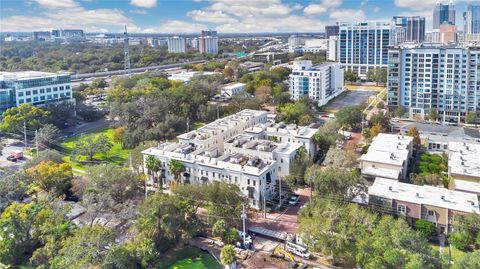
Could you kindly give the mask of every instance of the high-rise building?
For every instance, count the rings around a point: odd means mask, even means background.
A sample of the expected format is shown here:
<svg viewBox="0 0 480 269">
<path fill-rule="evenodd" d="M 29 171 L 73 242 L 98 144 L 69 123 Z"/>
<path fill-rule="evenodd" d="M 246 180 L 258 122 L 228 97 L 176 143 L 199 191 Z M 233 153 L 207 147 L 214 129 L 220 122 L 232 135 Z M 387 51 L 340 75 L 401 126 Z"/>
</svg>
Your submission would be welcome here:
<svg viewBox="0 0 480 269">
<path fill-rule="evenodd" d="M 51 35 L 54 37 L 61 38 L 79 38 L 84 37 L 84 33 L 83 30 L 75 29 L 55 29 L 51 31 Z"/>
<path fill-rule="evenodd" d="M 390 48 L 389 53 L 388 78 L 387 85 L 388 91 L 387 104 L 392 107 L 405 107 L 411 117 L 417 114 L 423 116 L 432 108 L 438 111 L 439 119 L 443 121 L 458 121 L 469 112 L 480 112 L 480 47 L 461 47 L 456 45 L 430 44 L 412 46 L 407 45 Z"/>
<path fill-rule="evenodd" d="M 330 38 L 330 36 L 338 36 L 339 34 L 339 26 L 338 24 L 336 25 L 329 25 L 325 26 L 325 30 L 326 38 Z"/>
<path fill-rule="evenodd" d="M 288 45 L 291 49 L 299 47 L 305 44 L 305 39 L 301 37 L 299 37 L 295 35 L 291 35 L 288 39 Z"/>
<path fill-rule="evenodd" d="M 417 16 L 408 17 L 404 16 L 394 16 L 393 21 L 395 28 L 395 44 L 406 42 L 423 42 L 425 38 L 425 17 Z"/>
<path fill-rule="evenodd" d="M 453 3 L 454 2 L 451 2 L 447 5 L 437 2 L 434 9 L 433 14 L 433 29 L 439 29 L 441 25 L 445 23 L 453 25 L 455 25 L 455 7 Z"/>
<path fill-rule="evenodd" d="M 33 32 L 33 38 L 35 41 L 39 41 L 48 39 L 52 36 L 51 35 L 49 31 L 39 31 L 37 32 Z"/>
<path fill-rule="evenodd" d="M 340 67 L 340 64 L 336 63 L 325 63 L 317 66 L 313 66 L 311 61 L 307 60 L 295 61 L 293 64 L 292 72 L 289 78 L 290 82 L 290 95 L 293 100 L 298 100 L 305 97 L 317 102 L 318 106 L 322 106 L 328 103 L 332 99 L 344 91 L 344 69 Z"/>
<path fill-rule="evenodd" d="M 201 31 L 201 35 L 199 38 L 199 49 L 200 53 L 207 53 L 218 54 L 218 38 L 217 31 L 207 31 L 203 30 Z"/>
<path fill-rule="evenodd" d="M 66 73 L 52 73 L 33 71 L 26 71 L 24 72 L 0 72 L 0 114 L 7 109 L 11 107 L 15 107 L 25 103 L 36 105 L 40 105 L 49 102 L 61 101 L 65 100 L 70 101 L 74 101 L 72 90 L 70 74 Z"/>
<path fill-rule="evenodd" d="M 470 4 L 467 6 L 467 10 L 468 11 L 464 12 L 464 34 L 468 35 L 471 34 L 480 34 L 480 4 Z"/>
<path fill-rule="evenodd" d="M 337 36 L 330 36 L 328 40 L 327 56 L 327 60 L 330 61 L 336 62 L 338 61 L 338 57 L 339 49 L 338 51 L 339 45 L 339 41 L 338 43 L 339 37 Z"/>
<path fill-rule="evenodd" d="M 168 52 L 171 53 L 185 53 L 186 51 L 186 40 L 184 37 L 174 36 L 173 37 L 169 37 L 167 40 L 168 46 Z"/>
<path fill-rule="evenodd" d="M 441 43 L 453 43 L 457 42 L 457 26 L 448 24 L 442 24 L 441 26 L 440 24 L 439 35 L 439 40 L 437 40 Z"/>
<path fill-rule="evenodd" d="M 388 62 L 388 49 L 390 42 L 392 30 L 392 26 L 391 22 L 363 22 L 359 23 L 348 23 L 340 24 L 339 43 L 339 60 L 341 64 L 349 70 L 352 70 L 357 73 L 361 77 L 366 77 L 367 72 L 371 69 L 387 67 Z"/>
</svg>

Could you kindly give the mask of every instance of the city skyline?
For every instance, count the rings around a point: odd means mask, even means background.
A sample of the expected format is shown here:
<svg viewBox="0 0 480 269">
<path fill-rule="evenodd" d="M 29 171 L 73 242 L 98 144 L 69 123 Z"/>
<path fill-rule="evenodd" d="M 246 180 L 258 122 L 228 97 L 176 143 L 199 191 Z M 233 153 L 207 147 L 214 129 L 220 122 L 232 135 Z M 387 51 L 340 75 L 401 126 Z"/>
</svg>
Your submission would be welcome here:
<svg viewBox="0 0 480 269">
<path fill-rule="evenodd" d="M 324 32 L 324 26 L 337 22 L 350 22 L 366 20 L 391 20 L 393 16 L 426 16 L 427 31 L 432 28 L 433 10 L 436 0 L 419 1 L 407 0 L 394 0 L 390 1 L 370 0 L 357 1 L 347 0 L 323 0 L 319 1 L 305 0 L 273 0 L 257 1 L 245 0 L 241 1 L 221 0 L 164 1 L 160 0 L 128 0 L 110 1 L 88 0 L 37 0 L 21 1 L 5 0 L 0 9 L 2 32 L 28 32 L 61 28 L 83 29 L 88 32 L 121 32 L 125 24 L 131 33 L 195 33 L 205 29 L 216 30 L 221 33 L 290 32 Z M 467 4 L 475 1 L 454 1 L 457 14 L 456 21 L 459 29 L 463 29 L 462 13 L 466 10 Z M 440 1 L 445 4 L 450 1 Z"/>
</svg>

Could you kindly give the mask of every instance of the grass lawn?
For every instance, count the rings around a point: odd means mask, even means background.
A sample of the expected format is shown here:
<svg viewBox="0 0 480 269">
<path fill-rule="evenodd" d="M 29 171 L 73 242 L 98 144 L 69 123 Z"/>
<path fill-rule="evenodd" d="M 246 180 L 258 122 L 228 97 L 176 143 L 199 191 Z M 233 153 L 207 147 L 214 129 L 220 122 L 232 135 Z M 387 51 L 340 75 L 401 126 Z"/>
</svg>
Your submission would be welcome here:
<svg viewBox="0 0 480 269">
<path fill-rule="evenodd" d="M 84 137 L 91 136 L 98 136 L 102 134 L 106 135 L 109 139 L 113 146 L 109 151 L 105 154 L 98 153 L 94 155 L 94 159 L 111 163 L 119 165 L 123 165 L 128 158 L 130 150 L 126 149 L 122 149 L 121 142 L 114 142 L 113 139 L 114 129 L 105 129 L 105 130 L 87 134 L 83 135 L 78 135 L 67 139 L 61 144 L 62 148 L 62 153 L 70 155 L 70 157 L 65 157 L 64 160 L 72 165 L 73 169 L 83 170 L 85 166 L 82 161 L 86 160 L 86 156 L 80 156 L 76 159 L 79 161 L 73 161 L 71 158 L 76 142 Z"/>
<path fill-rule="evenodd" d="M 466 253 L 460 250 L 459 250 L 452 246 L 452 261 L 454 262 L 460 260 Z M 448 257 L 449 253 L 449 249 L 447 245 L 446 248 L 445 246 L 440 254 L 440 255 Z M 440 251 L 438 245 L 432 245 L 433 249 Z"/>
<path fill-rule="evenodd" d="M 376 86 L 352 85 L 346 84 L 345 87 L 349 90 L 356 90 L 363 89 L 375 91 L 379 92 L 384 89 L 385 89 L 385 86 Z"/>
<path fill-rule="evenodd" d="M 161 260 L 157 267 L 159 269 L 220 269 L 221 267 L 217 262 L 215 258 L 208 253 L 194 247 L 184 247 L 177 250 L 170 251 L 162 255 Z"/>
</svg>

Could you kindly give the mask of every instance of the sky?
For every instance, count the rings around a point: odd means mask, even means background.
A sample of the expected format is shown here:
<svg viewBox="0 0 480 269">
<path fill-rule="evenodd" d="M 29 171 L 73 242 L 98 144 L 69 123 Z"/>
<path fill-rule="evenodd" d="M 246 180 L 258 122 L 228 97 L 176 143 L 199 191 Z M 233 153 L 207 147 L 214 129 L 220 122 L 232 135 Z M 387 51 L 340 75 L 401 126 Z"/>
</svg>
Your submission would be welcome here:
<svg viewBox="0 0 480 269">
<path fill-rule="evenodd" d="M 123 28 L 126 24 L 129 32 L 146 33 L 189 33 L 198 32 L 203 29 L 216 30 L 220 33 L 288 32 L 324 32 L 324 26 L 332 23 L 368 20 L 390 20 L 394 15 L 425 16 L 427 20 L 427 31 L 431 28 L 434 4 L 439 0 L 0 0 L 0 32 L 27 32 L 49 30 L 56 28 L 73 29 L 82 29 L 88 32 L 123 32 Z M 455 0 L 457 25 L 461 29 L 462 15 L 468 3 L 476 0 Z"/>
</svg>

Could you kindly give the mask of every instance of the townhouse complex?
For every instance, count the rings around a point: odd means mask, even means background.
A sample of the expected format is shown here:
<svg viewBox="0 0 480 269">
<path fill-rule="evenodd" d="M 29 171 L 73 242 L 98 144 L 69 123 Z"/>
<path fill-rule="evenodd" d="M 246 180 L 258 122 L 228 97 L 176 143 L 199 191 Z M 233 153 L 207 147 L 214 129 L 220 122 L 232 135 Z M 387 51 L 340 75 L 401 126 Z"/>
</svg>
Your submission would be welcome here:
<svg viewBox="0 0 480 269">
<path fill-rule="evenodd" d="M 307 60 L 297 61 L 293 62 L 292 72 L 289 77 L 290 83 L 290 95 L 293 100 L 298 100 L 302 98 L 307 98 L 317 102 L 318 106 L 322 106 L 328 103 L 332 99 L 340 94 L 344 91 L 344 69 L 337 63 L 326 63 L 319 65 L 313 66 L 311 61 Z"/>
<path fill-rule="evenodd" d="M 66 100 L 67 101 L 74 101 L 72 90 L 70 74 L 68 73 L 52 73 L 35 71 L 13 72 L 2 72 L 0 74 L 0 114 L 7 109 L 11 107 L 15 107 L 25 103 L 36 105 L 41 105 L 46 103 Z"/>
<path fill-rule="evenodd" d="M 429 186 L 420 186 L 406 183 L 402 183 L 395 180 L 377 177 L 374 183 L 368 190 L 368 199 L 370 205 L 384 208 L 389 212 L 396 215 L 405 217 L 409 224 L 414 225 L 415 220 L 421 219 L 431 222 L 435 224 L 439 233 L 446 233 L 451 232 L 453 221 L 456 215 L 470 213 L 480 213 L 479 203 L 477 194 L 451 190 L 445 188 Z"/>
<path fill-rule="evenodd" d="M 389 50 L 388 80 L 387 84 L 388 92 L 388 105 L 394 107 L 400 106 L 409 112 L 410 116 L 417 114 L 424 117 L 432 107 L 437 110 L 441 121 L 450 121 L 457 122 L 464 118 L 467 113 L 480 111 L 480 48 L 467 46 L 434 44 L 399 45 Z"/>
<path fill-rule="evenodd" d="M 368 149 L 367 153 L 362 155 L 360 159 L 360 166 L 362 175 L 368 179 L 375 179 L 377 176 L 394 180 L 406 179 L 409 161 L 412 155 L 413 149 L 413 138 L 408 136 L 381 133 L 374 137 Z"/>
<path fill-rule="evenodd" d="M 198 129 L 178 136 L 178 143 L 167 142 L 155 147 L 150 148 L 142 152 L 145 160 L 150 154 L 161 161 L 161 179 L 164 185 L 168 185 L 175 177 L 168 168 L 168 164 L 173 160 L 181 162 L 185 168 L 178 180 L 185 183 L 211 183 L 217 181 L 223 181 L 236 184 L 248 199 L 251 206 L 255 208 L 260 208 L 264 198 L 272 196 L 277 179 L 288 175 L 291 162 L 301 148 L 305 148 L 306 151 L 312 158 L 317 151 L 312 139 L 317 130 L 311 128 L 268 121 L 267 112 L 254 110 L 244 110 L 233 115 L 219 119 Z"/>
</svg>

